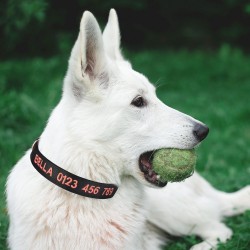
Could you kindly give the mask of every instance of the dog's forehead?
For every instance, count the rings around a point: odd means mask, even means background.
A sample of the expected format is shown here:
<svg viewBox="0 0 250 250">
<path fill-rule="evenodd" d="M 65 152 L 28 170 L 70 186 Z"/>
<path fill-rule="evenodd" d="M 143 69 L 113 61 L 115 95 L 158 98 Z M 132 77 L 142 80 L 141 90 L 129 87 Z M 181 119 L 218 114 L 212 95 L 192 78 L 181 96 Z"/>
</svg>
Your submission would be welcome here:
<svg viewBox="0 0 250 250">
<path fill-rule="evenodd" d="M 133 89 L 137 91 L 141 94 L 147 93 L 150 92 L 155 92 L 155 88 L 149 81 L 146 76 L 132 69 L 132 67 L 121 67 L 120 70 L 122 76 L 123 82 L 127 87 L 128 88 Z"/>
</svg>

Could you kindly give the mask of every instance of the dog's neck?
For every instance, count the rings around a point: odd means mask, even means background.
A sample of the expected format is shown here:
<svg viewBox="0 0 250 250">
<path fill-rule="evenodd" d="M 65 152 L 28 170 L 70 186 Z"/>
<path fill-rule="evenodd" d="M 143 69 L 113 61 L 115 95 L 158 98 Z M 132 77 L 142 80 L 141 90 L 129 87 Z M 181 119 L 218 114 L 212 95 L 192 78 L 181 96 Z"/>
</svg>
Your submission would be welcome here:
<svg viewBox="0 0 250 250">
<path fill-rule="evenodd" d="M 120 162 L 116 159 L 108 152 L 102 151 L 95 147 L 95 151 L 88 148 L 70 142 L 64 143 L 57 142 L 52 143 L 46 139 L 46 137 L 42 136 L 39 143 L 39 148 L 42 154 L 55 164 L 68 171 L 74 174 L 87 179 L 94 181 L 106 183 L 110 183 L 120 185 L 121 169 Z"/>
<path fill-rule="evenodd" d="M 55 118 L 52 116 L 46 128 L 40 138 L 39 144 L 39 148 L 42 154 L 48 159 L 58 166 L 74 174 L 84 178 L 99 182 L 115 184 L 119 186 L 120 185 L 123 166 L 121 166 L 122 162 L 120 155 L 109 148 L 106 145 L 98 146 L 98 143 L 89 141 L 83 139 L 79 140 L 67 136 L 67 130 L 64 123 L 60 124 L 50 121 Z"/>
</svg>

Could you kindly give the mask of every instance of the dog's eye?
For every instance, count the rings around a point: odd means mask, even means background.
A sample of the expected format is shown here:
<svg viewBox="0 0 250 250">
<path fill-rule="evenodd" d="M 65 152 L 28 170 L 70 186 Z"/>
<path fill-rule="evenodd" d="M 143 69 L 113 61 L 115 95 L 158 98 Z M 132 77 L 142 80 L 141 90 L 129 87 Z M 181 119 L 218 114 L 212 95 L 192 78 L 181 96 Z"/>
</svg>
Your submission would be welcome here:
<svg viewBox="0 0 250 250">
<path fill-rule="evenodd" d="M 131 103 L 132 105 L 138 107 L 142 107 L 146 105 L 146 103 L 143 97 L 142 96 L 139 96 L 135 97 Z"/>
</svg>

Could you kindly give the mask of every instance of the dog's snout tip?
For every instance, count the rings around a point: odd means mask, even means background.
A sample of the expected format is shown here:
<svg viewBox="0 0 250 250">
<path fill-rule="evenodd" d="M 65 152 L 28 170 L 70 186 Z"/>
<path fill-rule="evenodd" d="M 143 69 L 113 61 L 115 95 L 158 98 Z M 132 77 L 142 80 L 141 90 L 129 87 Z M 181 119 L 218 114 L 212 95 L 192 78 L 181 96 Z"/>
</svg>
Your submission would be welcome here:
<svg viewBox="0 0 250 250">
<path fill-rule="evenodd" d="M 200 141 L 204 140 L 207 136 L 209 132 L 209 128 L 205 125 L 203 124 L 199 124 L 197 123 L 194 127 L 193 133 L 196 138 Z"/>
</svg>

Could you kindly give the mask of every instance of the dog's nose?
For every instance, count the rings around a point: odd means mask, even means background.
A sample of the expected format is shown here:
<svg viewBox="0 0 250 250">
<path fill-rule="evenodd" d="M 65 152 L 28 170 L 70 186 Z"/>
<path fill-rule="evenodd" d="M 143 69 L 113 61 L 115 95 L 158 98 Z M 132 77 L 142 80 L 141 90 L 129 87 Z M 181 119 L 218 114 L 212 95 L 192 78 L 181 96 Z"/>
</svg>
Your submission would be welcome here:
<svg viewBox="0 0 250 250">
<path fill-rule="evenodd" d="M 206 138 L 207 134 L 208 136 L 209 129 L 206 125 L 197 123 L 198 124 L 195 124 L 193 132 L 194 136 L 200 141 L 201 141 Z"/>
</svg>

